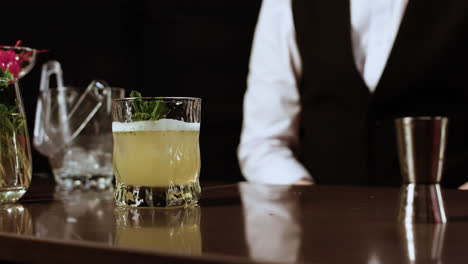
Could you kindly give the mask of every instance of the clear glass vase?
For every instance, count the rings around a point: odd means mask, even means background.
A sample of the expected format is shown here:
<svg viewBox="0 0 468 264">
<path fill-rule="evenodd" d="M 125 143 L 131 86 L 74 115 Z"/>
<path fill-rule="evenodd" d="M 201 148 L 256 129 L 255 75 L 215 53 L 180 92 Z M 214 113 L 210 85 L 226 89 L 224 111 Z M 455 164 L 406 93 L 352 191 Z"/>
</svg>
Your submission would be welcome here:
<svg viewBox="0 0 468 264">
<path fill-rule="evenodd" d="M 0 80 L 0 203 L 11 203 L 16 201 L 24 195 L 29 186 L 31 181 L 32 171 L 31 152 L 25 113 L 17 79 L 10 81 L 4 81 Z"/>
</svg>

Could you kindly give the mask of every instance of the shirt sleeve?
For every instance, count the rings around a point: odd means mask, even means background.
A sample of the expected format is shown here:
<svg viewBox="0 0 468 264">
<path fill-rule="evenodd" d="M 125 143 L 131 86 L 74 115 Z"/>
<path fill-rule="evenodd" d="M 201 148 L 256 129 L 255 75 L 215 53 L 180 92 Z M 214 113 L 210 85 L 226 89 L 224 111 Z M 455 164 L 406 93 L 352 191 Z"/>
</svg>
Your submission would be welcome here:
<svg viewBox="0 0 468 264">
<path fill-rule="evenodd" d="M 312 179 L 308 172 L 296 158 L 293 150 L 298 146 L 299 137 L 298 137 L 300 106 L 297 81 L 301 73 L 301 64 L 295 39 L 295 35 L 291 5 L 291 0 L 264 0 L 260 12 L 253 43 L 247 83 L 247 89 L 244 99 L 244 110 L 243 125 L 238 153 L 240 165 L 245 178 L 251 181 L 270 184 L 291 184 L 298 180 L 306 178 Z"/>
</svg>

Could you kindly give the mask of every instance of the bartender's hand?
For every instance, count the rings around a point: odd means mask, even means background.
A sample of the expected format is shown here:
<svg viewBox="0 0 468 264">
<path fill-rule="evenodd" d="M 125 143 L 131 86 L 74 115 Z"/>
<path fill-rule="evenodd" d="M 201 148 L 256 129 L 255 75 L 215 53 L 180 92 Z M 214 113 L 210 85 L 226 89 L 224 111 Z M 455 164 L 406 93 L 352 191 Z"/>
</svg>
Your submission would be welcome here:
<svg viewBox="0 0 468 264">
<path fill-rule="evenodd" d="M 468 182 L 465 183 L 457 188 L 460 190 L 468 190 Z"/>
<path fill-rule="evenodd" d="M 310 179 L 308 178 L 303 178 L 293 183 L 293 185 L 299 185 L 308 186 L 316 184 Z M 467 188 L 468 190 L 468 185 Z"/>
</svg>

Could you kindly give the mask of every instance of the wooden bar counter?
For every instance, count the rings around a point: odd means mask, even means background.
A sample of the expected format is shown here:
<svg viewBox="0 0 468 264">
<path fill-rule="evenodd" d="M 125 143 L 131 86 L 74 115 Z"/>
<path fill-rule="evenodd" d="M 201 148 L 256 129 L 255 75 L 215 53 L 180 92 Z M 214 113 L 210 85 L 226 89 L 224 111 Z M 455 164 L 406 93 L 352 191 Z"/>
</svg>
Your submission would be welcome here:
<svg viewBox="0 0 468 264">
<path fill-rule="evenodd" d="M 464 263 L 468 256 L 468 191 L 443 190 L 449 222 L 445 225 L 425 224 L 404 225 L 396 223 L 396 216 L 399 200 L 399 189 L 391 188 L 330 186 L 299 187 L 273 186 L 243 183 L 229 185 L 203 186 L 203 196 L 198 207 L 175 209 L 119 209 L 115 207 L 112 193 L 108 191 L 76 191 L 68 193 L 56 189 L 48 179 L 35 175 L 35 182 L 20 203 L 0 206 L 0 260 L 17 263 L 248 263 L 256 262 L 269 263 Z"/>
</svg>

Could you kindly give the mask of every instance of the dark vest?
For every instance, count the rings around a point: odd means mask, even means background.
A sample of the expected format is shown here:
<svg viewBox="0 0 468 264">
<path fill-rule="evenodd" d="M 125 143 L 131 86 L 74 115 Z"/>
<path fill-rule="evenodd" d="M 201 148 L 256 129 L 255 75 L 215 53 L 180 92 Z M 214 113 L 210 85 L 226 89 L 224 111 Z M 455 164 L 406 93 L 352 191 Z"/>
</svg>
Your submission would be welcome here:
<svg viewBox="0 0 468 264">
<path fill-rule="evenodd" d="M 454 187 L 463 183 L 468 179 L 468 113 L 468 0 L 410 0 L 403 18 L 392 50 L 383 73 L 374 93 L 370 93 L 355 65 L 352 50 L 349 0 L 293 0 L 293 11 L 297 42 L 303 64 L 303 72 L 299 88 L 302 109 L 300 129 L 301 147 L 298 152 L 299 158 L 319 184 L 384 185 L 399 185 L 401 181 L 399 168 L 393 118 L 404 116 L 443 115 L 450 118 L 443 186 Z"/>
</svg>

